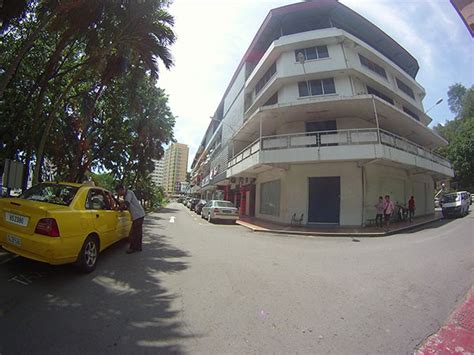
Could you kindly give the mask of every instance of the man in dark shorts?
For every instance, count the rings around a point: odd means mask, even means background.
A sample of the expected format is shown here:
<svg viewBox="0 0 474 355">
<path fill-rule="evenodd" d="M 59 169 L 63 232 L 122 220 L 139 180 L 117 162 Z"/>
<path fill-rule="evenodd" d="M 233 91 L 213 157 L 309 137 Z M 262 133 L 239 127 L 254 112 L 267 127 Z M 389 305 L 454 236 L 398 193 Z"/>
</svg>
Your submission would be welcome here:
<svg viewBox="0 0 474 355">
<path fill-rule="evenodd" d="M 135 195 L 131 190 L 127 189 L 122 185 L 117 185 L 116 190 L 119 196 L 122 196 L 124 200 L 125 208 L 129 210 L 132 220 L 132 225 L 129 238 L 130 238 L 130 246 L 126 253 L 130 254 L 135 252 L 142 251 L 142 236 L 143 234 L 142 229 L 145 213 L 143 208 Z"/>
</svg>

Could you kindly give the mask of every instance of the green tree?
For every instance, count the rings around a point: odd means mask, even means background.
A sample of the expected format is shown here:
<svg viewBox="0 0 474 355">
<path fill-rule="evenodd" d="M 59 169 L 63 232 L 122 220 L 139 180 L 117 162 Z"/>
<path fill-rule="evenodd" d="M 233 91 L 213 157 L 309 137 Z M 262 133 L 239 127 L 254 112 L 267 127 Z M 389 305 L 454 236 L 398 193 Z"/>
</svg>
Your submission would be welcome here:
<svg viewBox="0 0 474 355">
<path fill-rule="evenodd" d="M 435 127 L 436 131 L 450 143 L 447 146 L 438 148 L 437 152 L 451 161 L 455 174 L 454 181 L 458 189 L 474 190 L 474 94 L 474 88 L 467 89 L 459 83 L 451 86 L 448 92 L 448 101 L 452 110 L 456 110 L 457 119 L 446 122 L 444 125 L 440 124 Z"/>
<path fill-rule="evenodd" d="M 35 164 L 35 180 L 41 177 L 41 164 L 45 158 L 55 166 L 58 177 L 80 182 L 87 172 L 107 169 L 114 177 L 124 180 L 124 174 L 133 175 L 132 181 L 144 180 L 150 169 L 150 159 L 162 156 L 162 145 L 172 139 L 174 119 L 169 109 L 164 91 L 156 87 L 159 70 L 158 63 L 169 69 L 173 62 L 168 47 L 174 42 L 173 19 L 166 10 L 169 2 L 165 0 L 137 0 L 125 1 L 97 0 L 90 4 L 88 0 L 3 0 L 0 18 L 0 94 L 3 98 L 0 102 L 0 158 L 10 158 Z"/>
</svg>

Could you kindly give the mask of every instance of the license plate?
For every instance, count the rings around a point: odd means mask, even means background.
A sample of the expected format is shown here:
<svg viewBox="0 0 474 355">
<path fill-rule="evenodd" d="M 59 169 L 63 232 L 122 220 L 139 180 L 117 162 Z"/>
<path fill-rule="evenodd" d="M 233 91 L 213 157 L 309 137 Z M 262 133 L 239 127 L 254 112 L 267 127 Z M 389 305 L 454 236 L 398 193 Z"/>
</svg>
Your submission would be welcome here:
<svg viewBox="0 0 474 355">
<path fill-rule="evenodd" d="M 221 212 L 226 213 L 232 213 L 232 211 L 228 210 L 224 210 Z"/>
<path fill-rule="evenodd" d="M 16 246 L 21 246 L 21 240 L 20 238 L 13 235 L 6 235 L 6 238 L 7 242 Z"/>
<path fill-rule="evenodd" d="M 5 215 L 5 220 L 10 223 L 22 226 L 27 226 L 28 224 L 29 218 L 24 216 L 17 215 L 12 213 L 6 212 Z"/>
</svg>

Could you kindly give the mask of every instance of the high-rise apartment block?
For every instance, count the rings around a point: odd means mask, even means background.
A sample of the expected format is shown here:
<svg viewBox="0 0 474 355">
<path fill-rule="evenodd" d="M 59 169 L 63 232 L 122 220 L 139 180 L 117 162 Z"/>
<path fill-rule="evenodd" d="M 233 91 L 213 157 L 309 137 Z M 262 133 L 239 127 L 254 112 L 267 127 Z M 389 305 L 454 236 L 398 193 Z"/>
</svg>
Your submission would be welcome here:
<svg viewBox="0 0 474 355">
<path fill-rule="evenodd" d="M 166 150 L 163 159 L 163 170 L 162 185 L 164 190 L 167 195 L 179 194 L 181 189 L 180 184 L 181 183 L 186 181 L 186 174 L 187 170 L 189 149 L 187 145 L 179 143 L 174 143 Z"/>
<path fill-rule="evenodd" d="M 151 175 L 151 178 L 153 182 L 156 186 L 163 186 L 165 169 L 164 158 L 163 158 L 159 160 L 153 160 L 155 166 L 154 170 Z"/>
</svg>

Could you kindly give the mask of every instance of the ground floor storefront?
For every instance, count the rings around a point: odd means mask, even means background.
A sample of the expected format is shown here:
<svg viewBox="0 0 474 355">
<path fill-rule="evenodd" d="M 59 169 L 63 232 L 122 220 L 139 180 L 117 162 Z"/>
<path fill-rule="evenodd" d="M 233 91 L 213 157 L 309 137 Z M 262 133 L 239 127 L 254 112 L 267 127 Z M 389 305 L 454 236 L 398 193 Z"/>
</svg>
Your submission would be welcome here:
<svg viewBox="0 0 474 355">
<path fill-rule="evenodd" d="M 372 162 L 363 164 L 355 162 L 339 162 L 337 163 L 300 164 L 290 164 L 278 167 L 270 167 L 261 173 L 238 184 L 226 186 L 224 190 L 224 199 L 234 202 L 240 209 L 240 214 L 283 224 L 297 223 L 304 225 L 364 226 L 376 216 L 375 206 L 380 196 L 388 195 L 396 205 L 406 206 L 410 196 L 414 196 L 416 203 L 416 216 L 434 214 L 434 178 L 426 173 L 410 171 L 401 167 L 386 165 L 380 162 Z"/>
</svg>

